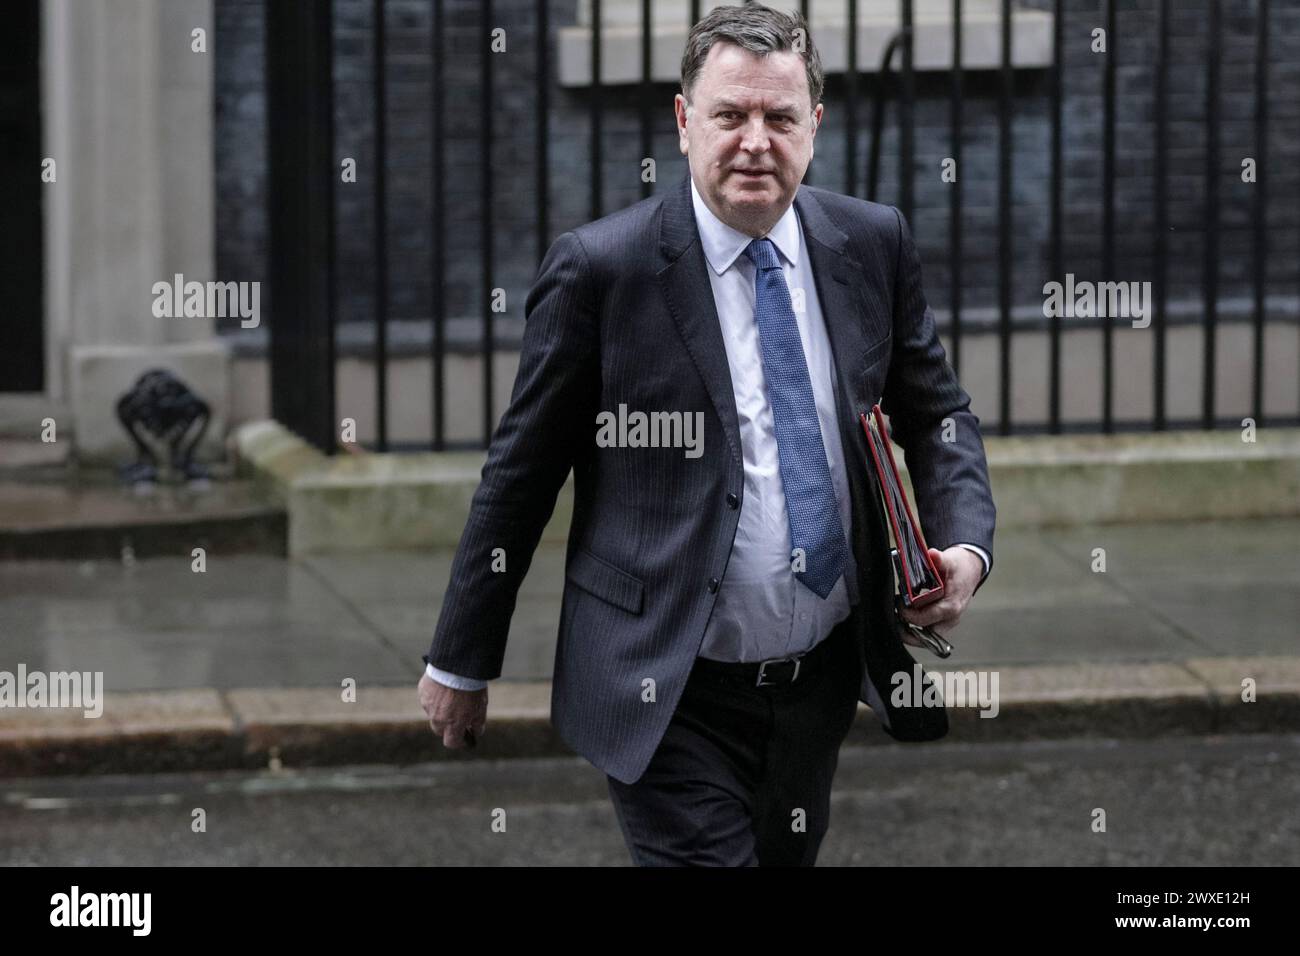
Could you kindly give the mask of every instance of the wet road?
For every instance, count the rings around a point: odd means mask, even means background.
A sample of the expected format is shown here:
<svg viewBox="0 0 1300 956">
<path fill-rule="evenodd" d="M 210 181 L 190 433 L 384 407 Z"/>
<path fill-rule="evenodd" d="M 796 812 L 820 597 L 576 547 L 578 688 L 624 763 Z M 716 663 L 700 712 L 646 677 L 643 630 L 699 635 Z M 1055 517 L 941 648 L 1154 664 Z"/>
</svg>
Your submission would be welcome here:
<svg viewBox="0 0 1300 956">
<path fill-rule="evenodd" d="M 356 767 L 295 771 L 0 781 L 0 865 L 77 865 L 200 864 L 231 865 L 629 865 L 601 773 L 575 758 L 489 762 L 457 761 L 408 767 Z M 843 749 L 836 782 L 831 826 L 819 865 L 1300 865 L 1300 736 L 1253 735 L 1144 741 L 1074 741 Z M 1106 832 L 1092 832 L 1097 809 L 1105 810 Z M 196 810 L 201 810 L 207 832 L 193 832 Z"/>
</svg>

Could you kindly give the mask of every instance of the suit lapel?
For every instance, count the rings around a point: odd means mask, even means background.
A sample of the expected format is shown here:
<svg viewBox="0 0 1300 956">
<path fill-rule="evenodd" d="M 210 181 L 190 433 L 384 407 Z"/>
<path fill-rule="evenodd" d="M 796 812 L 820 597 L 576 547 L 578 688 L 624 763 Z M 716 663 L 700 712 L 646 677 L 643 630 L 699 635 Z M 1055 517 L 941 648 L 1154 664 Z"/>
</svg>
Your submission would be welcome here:
<svg viewBox="0 0 1300 956">
<path fill-rule="evenodd" d="M 869 349 L 890 333 L 890 320 L 878 303 L 878 297 L 868 294 L 862 263 L 849 252 L 847 235 L 827 217 L 820 203 L 808 187 L 802 186 L 794 199 L 809 254 L 818 297 L 831 344 L 841 388 L 856 419 L 856 413 L 868 409 L 880 396 L 867 394 L 864 361 Z"/>
<path fill-rule="evenodd" d="M 725 345 L 692 206 L 689 173 L 663 201 L 660 228 L 660 252 L 668 261 L 657 275 L 675 322 L 722 423 L 728 446 L 737 465 L 743 465 L 737 411 Z"/>
<path fill-rule="evenodd" d="M 836 390 L 839 426 L 853 504 L 851 537 L 855 550 L 863 608 L 869 607 L 868 571 L 880 546 L 884 517 L 874 472 L 867 458 L 866 439 L 858 416 L 880 397 L 867 394 L 865 356 L 874 343 L 888 334 L 889 326 L 881 308 L 871 308 L 877 298 L 868 294 L 861 263 L 848 252 L 848 236 L 826 216 L 819 202 L 807 187 L 801 187 L 795 198 L 823 317 L 827 328 L 837 375 Z M 863 519 L 872 533 L 866 536 L 861 533 Z"/>
</svg>

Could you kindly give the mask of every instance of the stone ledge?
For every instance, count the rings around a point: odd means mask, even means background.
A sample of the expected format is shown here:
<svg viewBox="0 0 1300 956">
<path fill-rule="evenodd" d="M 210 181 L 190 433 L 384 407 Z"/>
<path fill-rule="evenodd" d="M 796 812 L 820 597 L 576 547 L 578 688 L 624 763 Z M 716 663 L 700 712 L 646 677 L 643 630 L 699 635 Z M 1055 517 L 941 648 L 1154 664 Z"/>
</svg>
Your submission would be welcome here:
<svg viewBox="0 0 1300 956">
<path fill-rule="evenodd" d="M 1277 459 L 1300 459 L 1300 428 L 1265 428 L 1257 430 L 1257 442 L 1243 442 L 1237 431 L 1177 431 L 1057 436 L 993 437 L 984 439 L 990 467 L 1093 464 L 1122 465 L 1145 463 L 1224 461 Z"/>
<path fill-rule="evenodd" d="M 1300 428 L 1259 429 L 1256 443 L 1243 443 L 1237 431 L 1184 431 L 1140 434 L 985 438 L 985 443 L 1000 528 L 1059 526 L 1086 524 L 1300 515 Z"/>
<path fill-rule="evenodd" d="M 272 420 L 241 426 L 234 435 L 239 470 L 275 487 L 289 513 L 289 552 L 290 556 L 389 548 L 453 547 L 459 541 L 485 459 L 483 451 L 404 454 L 344 454 L 328 457 Z M 571 514 L 572 480 L 570 476 L 562 490 L 554 513 L 543 534 L 544 541 L 565 541 Z"/>
<path fill-rule="evenodd" d="M 1300 428 L 1260 429 L 1256 443 L 1242 443 L 1238 433 L 1189 431 L 1114 435 L 991 437 L 984 438 L 1000 528 L 1250 517 L 1300 514 Z M 240 470 L 265 482 L 287 503 L 290 556 L 386 548 L 452 547 L 458 543 L 485 458 L 484 452 L 324 455 L 272 420 L 242 426 L 234 436 Z M 572 476 L 561 492 L 542 540 L 565 542 L 572 509 Z"/>
</svg>

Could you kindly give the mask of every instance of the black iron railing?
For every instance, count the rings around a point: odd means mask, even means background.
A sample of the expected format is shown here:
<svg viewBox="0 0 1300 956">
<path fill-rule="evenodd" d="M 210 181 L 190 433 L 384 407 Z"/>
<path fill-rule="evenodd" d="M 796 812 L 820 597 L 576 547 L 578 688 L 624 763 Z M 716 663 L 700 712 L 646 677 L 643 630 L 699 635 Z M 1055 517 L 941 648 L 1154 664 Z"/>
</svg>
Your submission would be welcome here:
<svg viewBox="0 0 1300 956">
<path fill-rule="evenodd" d="M 329 76 L 331 3 L 266 3 L 267 21 L 273 295 L 271 367 L 274 415 L 321 447 L 334 450 L 337 434 L 334 388 L 335 337 L 333 92 Z M 1046 419 L 1038 422 L 1013 421 L 1013 136 L 1017 91 L 1012 49 L 1013 4 L 1002 0 L 999 11 L 1000 60 L 993 75 L 997 116 L 996 261 L 996 333 L 999 378 L 998 429 L 1005 433 L 1222 425 L 1216 413 L 1216 334 L 1219 324 L 1219 180 L 1226 174 L 1220 147 L 1222 0 L 1208 0 L 1204 37 L 1204 239 L 1200 295 L 1203 336 L 1202 401 L 1198 420 L 1170 421 L 1166 405 L 1168 366 L 1166 354 L 1170 220 L 1168 171 L 1172 0 L 1156 0 L 1152 163 L 1153 415 L 1148 422 L 1116 422 L 1114 316 L 1101 316 L 1100 419 L 1086 422 L 1062 421 L 1062 317 L 1052 314 L 1037 329 L 1048 334 Z M 913 0 L 898 0 L 899 25 L 869 86 L 873 93 L 871 142 L 865 170 L 859 171 L 859 0 L 849 0 L 843 85 L 844 189 L 894 203 L 911 219 L 915 210 L 917 76 Z M 432 433 L 423 448 L 447 449 L 447 311 L 444 293 L 448 257 L 445 112 L 448 77 L 444 57 L 448 14 L 443 0 L 430 0 L 431 50 L 430 124 L 432 145 L 430 338 Z M 487 446 L 495 423 L 493 360 L 497 351 L 492 300 L 496 281 L 492 110 L 499 77 L 488 47 L 495 24 L 492 0 L 481 0 L 474 15 L 481 40 L 478 117 L 482 426 L 476 445 Z M 375 163 L 373 171 L 375 447 L 390 450 L 389 379 L 388 206 L 385 0 L 372 0 Z M 1270 1 L 1257 0 L 1243 15 L 1255 16 L 1254 147 L 1259 160 L 1253 202 L 1251 293 L 1253 317 L 1251 415 L 1263 423 L 1265 310 L 1269 291 L 1268 172 Z M 1117 48 L 1142 27 L 1124 23 L 1116 0 L 1100 0 L 1109 53 L 1099 59 L 1102 106 L 1096 131 L 1101 141 L 1099 262 L 1102 276 L 1115 277 L 1117 266 Z M 1064 0 L 1053 0 L 1052 60 L 1043 78 L 1049 128 L 1045 262 L 1053 280 L 1066 270 L 1063 111 L 1066 85 Z M 552 28 L 548 0 L 537 0 L 535 62 L 538 121 L 535 145 L 536 244 L 538 258 L 554 239 L 549 197 Z M 589 169 L 572 181 L 588 183 L 590 217 L 604 215 L 603 132 L 607 102 L 602 75 L 602 3 L 590 0 L 591 81 L 584 94 L 591 129 Z M 959 175 L 947 195 L 950 360 L 961 371 L 965 330 L 963 221 L 967 195 Z M 966 17 L 961 0 L 951 0 L 952 60 L 946 81 L 951 155 L 959 169 L 963 161 L 962 134 L 971 91 L 962 54 Z M 666 111 L 650 69 L 654 2 L 640 0 L 642 74 L 636 83 L 641 155 L 651 157 L 656 124 Z M 897 136 L 897 194 L 879 196 L 887 103 L 893 101 Z M 691 23 L 700 17 L 700 0 L 690 0 Z M 650 196 L 655 184 L 643 180 L 639 194 Z M 1270 421 L 1291 424 L 1300 418 L 1274 416 Z M 801 0 L 806 18 L 814 4 Z"/>
</svg>

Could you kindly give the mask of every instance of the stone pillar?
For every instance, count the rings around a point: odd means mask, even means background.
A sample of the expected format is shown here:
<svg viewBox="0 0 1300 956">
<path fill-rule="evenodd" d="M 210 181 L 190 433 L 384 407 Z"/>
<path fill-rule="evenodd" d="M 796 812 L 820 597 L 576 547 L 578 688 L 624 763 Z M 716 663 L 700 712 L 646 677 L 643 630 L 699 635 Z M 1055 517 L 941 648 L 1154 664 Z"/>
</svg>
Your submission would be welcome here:
<svg viewBox="0 0 1300 956">
<path fill-rule="evenodd" d="M 215 281 L 212 146 L 213 24 L 211 0 L 44 0 L 42 15 L 45 155 L 57 160 L 57 182 L 46 186 L 47 330 L 52 365 L 49 386 L 51 399 L 68 404 L 78 459 L 111 463 L 130 459 L 133 448 L 115 416 L 115 403 L 141 373 L 156 366 L 169 369 L 210 404 L 213 415 L 200 455 L 207 459 L 220 455 L 229 413 L 229 356 L 209 317 L 155 317 L 153 285 L 183 274 L 185 281 Z M 206 52 L 192 51 L 192 32 L 204 30 Z"/>
</svg>

